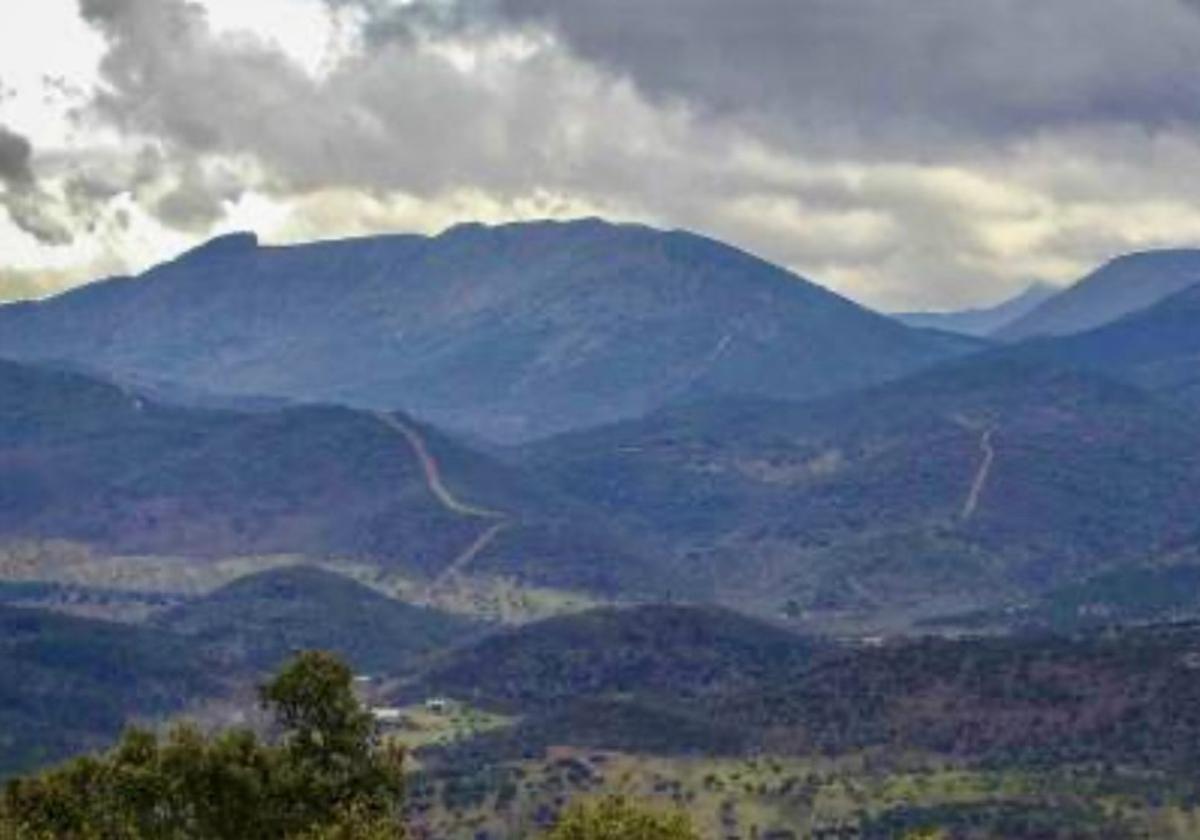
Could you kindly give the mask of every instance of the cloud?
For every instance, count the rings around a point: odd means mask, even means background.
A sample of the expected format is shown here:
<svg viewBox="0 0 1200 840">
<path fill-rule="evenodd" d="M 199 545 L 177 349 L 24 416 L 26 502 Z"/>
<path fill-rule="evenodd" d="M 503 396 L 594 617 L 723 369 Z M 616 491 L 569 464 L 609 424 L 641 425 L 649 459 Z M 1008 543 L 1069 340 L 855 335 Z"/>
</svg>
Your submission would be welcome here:
<svg viewBox="0 0 1200 840">
<path fill-rule="evenodd" d="M 33 144 L 25 137 L 0 124 L 0 181 L 5 189 L 0 195 L 0 204 L 19 228 L 45 245 L 54 246 L 69 244 L 73 238 L 69 229 L 56 214 L 52 200 L 39 187 L 32 168 Z"/>
<path fill-rule="evenodd" d="M 718 130 L 705 137 L 690 136 L 686 116 L 648 105 L 629 88 L 565 54 L 547 40 L 491 31 L 466 36 L 418 28 L 415 17 L 405 39 L 390 38 L 347 59 L 322 78 L 311 77 L 270 44 L 250 38 L 216 38 L 198 7 L 176 0 L 83 0 L 83 13 L 105 33 L 111 48 L 102 65 L 107 90 L 93 104 L 91 118 L 160 143 L 171 165 L 180 171 L 178 191 L 156 203 L 165 221 L 176 222 L 180 210 L 214 210 L 212 174 L 221 160 L 243 160 L 244 187 L 283 197 L 351 187 L 367 196 L 396 191 L 421 200 L 471 190 L 487 193 L 499 201 L 520 202 L 537 193 L 570 192 L 586 202 L 601 187 L 609 193 L 640 188 L 647 164 L 680 170 L 705 147 L 725 145 Z"/>
<path fill-rule="evenodd" d="M 40 298 L 67 289 L 74 284 L 74 272 L 54 269 L 38 270 L 0 269 L 0 302 Z"/>
<path fill-rule="evenodd" d="M 25 137 L 12 131 L 0 124 L 0 180 L 10 187 L 23 188 L 32 185 L 34 179 L 31 164 L 33 149 L 31 142 Z"/>
<path fill-rule="evenodd" d="M 627 0 L 497 0 L 500 12 L 517 23 L 551 26 L 580 56 L 630 78 L 652 96 L 684 99 L 713 113 L 759 119 L 824 152 L 876 155 L 971 154 L 964 141 L 994 144 L 1061 126 L 1131 122 L 1148 129 L 1200 121 L 1200 102 L 1191 83 L 1196 73 L 1200 15 L 1179 0 L 1055 0 L 923 0 L 914 4 L 889 0 L 690 0 L 686 3 Z"/>
</svg>

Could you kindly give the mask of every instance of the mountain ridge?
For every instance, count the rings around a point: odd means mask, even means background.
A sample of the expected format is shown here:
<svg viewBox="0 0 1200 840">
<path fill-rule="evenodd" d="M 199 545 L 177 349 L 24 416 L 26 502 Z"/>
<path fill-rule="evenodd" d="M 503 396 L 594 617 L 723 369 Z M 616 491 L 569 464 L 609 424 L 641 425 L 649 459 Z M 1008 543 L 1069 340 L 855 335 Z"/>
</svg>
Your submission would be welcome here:
<svg viewBox="0 0 1200 840">
<path fill-rule="evenodd" d="M 1095 370 L 1189 405 L 1200 407 L 1200 283 L 1173 294 L 1154 304 L 1089 331 L 1060 337 L 1035 340 L 1012 348 L 1012 354 L 1044 358 Z"/>
<path fill-rule="evenodd" d="M 1179 248 L 1135 252 L 1114 258 L 1022 317 L 995 331 L 991 337 L 1009 342 L 1042 336 L 1068 335 L 1093 329 L 1150 306 L 1174 294 L 1200 282 L 1200 249 Z"/>
<path fill-rule="evenodd" d="M 1013 359 L 1000 350 L 945 365 L 863 391 L 804 404 L 763 401 L 710 402 L 664 410 L 650 417 L 533 443 L 522 452 L 529 466 L 630 528 L 651 534 L 664 543 L 682 592 L 693 598 L 713 598 L 763 614 L 784 611 L 822 621 L 846 614 L 883 616 L 943 610 L 954 600 L 1013 600 L 1096 572 L 1105 564 L 1139 561 L 1187 536 L 1191 493 L 1200 474 L 1195 416 L 1126 383 L 1036 359 Z"/>
<path fill-rule="evenodd" d="M 1016 295 L 991 305 L 958 310 L 938 311 L 918 311 L 895 313 L 892 317 L 911 327 L 929 329 L 938 329 L 983 338 L 1027 314 L 1060 291 L 1059 287 L 1039 282 L 1030 285 Z"/>
<path fill-rule="evenodd" d="M 259 246 L 249 233 L 220 238 L 132 279 L 103 282 L 49 299 L 0 309 L 0 355 L 26 360 L 83 361 L 118 380 L 164 381 L 194 391 L 276 397 L 407 412 L 445 428 L 507 443 L 640 414 L 670 402 L 718 394 L 773 394 L 800 399 L 885 380 L 974 348 L 969 342 L 909 329 L 744 251 L 695 234 L 589 220 L 455 226 L 436 236 L 394 235 L 288 246 Z"/>
<path fill-rule="evenodd" d="M 638 552 L 577 503 L 546 490 L 518 470 L 468 448 L 428 426 L 404 419 L 404 427 L 420 438 L 420 450 L 382 417 L 337 406 L 297 406 L 251 413 L 160 405 L 124 388 L 71 371 L 0 361 L 0 518 L 0 537 L 10 540 L 68 540 L 90 546 L 105 554 L 186 557 L 201 562 L 222 557 L 282 554 L 358 559 L 421 583 L 436 580 L 495 522 L 454 508 L 437 490 L 474 505 L 505 510 L 507 528 L 471 560 L 475 570 L 565 589 L 618 591 L 645 577 Z M 424 459 L 435 459 L 440 486 L 434 487 Z"/>
</svg>

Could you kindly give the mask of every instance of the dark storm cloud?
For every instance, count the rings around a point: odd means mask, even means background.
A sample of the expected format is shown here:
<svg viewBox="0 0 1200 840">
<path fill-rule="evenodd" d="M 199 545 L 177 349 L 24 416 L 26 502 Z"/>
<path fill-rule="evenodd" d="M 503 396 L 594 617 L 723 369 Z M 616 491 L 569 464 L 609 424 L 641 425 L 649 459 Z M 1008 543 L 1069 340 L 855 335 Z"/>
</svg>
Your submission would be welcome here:
<svg viewBox="0 0 1200 840">
<path fill-rule="evenodd" d="M 963 136 L 1005 139 L 1056 126 L 1100 122 L 1133 123 L 1149 127 L 1200 120 L 1200 3 L 1177 0 L 942 0 L 658 0 L 496 0 L 509 21 L 549 25 L 583 57 L 628 76 L 651 95 L 682 98 L 716 112 L 769 116 L 812 138 L 866 148 L 920 142 L 944 144 Z"/>
<path fill-rule="evenodd" d="M 103 32 L 111 45 L 101 67 L 107 86 L 93 104 L 93 113 L 123 130 L 159 138 L 175 166 L 193 167 L 200 156 L 250 155 L 270 170 L 270 187 L 282 194 L 343 186 L 367 190 L 399 190 L 424 197 L 445 190 L 467 188 L 504 193 L 525 191 L 540 181 L 553 183 L 580 171 L 577 154 L 605 158 L 598 147 L 618 153 L 621 144 L 605 130 L 607 114 L 590 115 L 604 84 L 556 52 L 543 52 L 526 59 L 488 58 L 483 69 L 466 72 L 428 42 L 460 31 L 457 24 L 416 6 L 403 14 L 381 12 L 366 29 L 385 25 L 402 37 L 383 37 L 363 54 L 347 59 L 326 78 L 314 79 L 281 52 L 262 41 L 214 36 L 199 8 L 179 0 L 82 0 L 83 15 Z M 181 196 L 164 207 L 169 209 L 197 203 Z M 207 185 L 188 178 L 189 187 L 212 192 Z"/>
<path fill-rule="evenodd" d="M 34 147 L 26 137 L 0 125 L 0 183 L 5 187 L 0 196 L 0 204 L 17 226 L 46 245 L 62 245 L 70 243 L 73 237 L 68 229 L 54 217 L 50 207 L 51 202 L 38 186 L 32 166 Z"/>
<path fill-rule="evenodd" d="M 34 179 L 31 165 L 33 146 L 27 138 L 0 124 L 0 180 L 10 186 L 24 188 L 32 184 Z"/>
</svg>

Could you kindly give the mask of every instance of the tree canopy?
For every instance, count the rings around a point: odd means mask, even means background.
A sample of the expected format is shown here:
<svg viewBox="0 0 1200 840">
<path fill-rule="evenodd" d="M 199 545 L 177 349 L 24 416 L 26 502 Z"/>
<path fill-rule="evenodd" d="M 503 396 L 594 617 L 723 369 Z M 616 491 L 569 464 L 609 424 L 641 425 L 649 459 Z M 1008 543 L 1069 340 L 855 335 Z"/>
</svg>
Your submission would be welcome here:
<svg viewBox="0 0 1200 840">
<path fill-rule="evenodd" d="M 210 736 L 187 724 L 177 725 L 164 735 L 132 728 L 108 754 L 78 758 L 41 775 L 9 782 L 0 805 L 0 834 L 27 840 L 170 840 L 254 838 L 286 840 L 379 840 L 402 837 L 403 753 L 376 740 L 372 719 L 353 695 L 351 670 L 330 654 L 309 651 L 296 657 L 260 690 L 263 703 L 271 711 L 277 732 L 268 741 L 249 729 L 233 729 Z"/>
<path fill-rule="evenodd" d="M 613 796 L 590 802 L 578 803 L 568 808 L 550 832 L 546 835 L 545 840 L 700 840 L 685 814 L 674 812 L 659 812 L 638 807 L 623 797 Z"/>
</svg>

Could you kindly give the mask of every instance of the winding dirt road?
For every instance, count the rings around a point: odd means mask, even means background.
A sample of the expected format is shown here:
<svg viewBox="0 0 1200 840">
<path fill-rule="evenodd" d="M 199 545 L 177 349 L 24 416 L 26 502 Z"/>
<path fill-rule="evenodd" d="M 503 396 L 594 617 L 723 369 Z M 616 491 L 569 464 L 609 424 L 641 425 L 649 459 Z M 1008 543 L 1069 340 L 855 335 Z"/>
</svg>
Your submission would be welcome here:
<svg viewBox="0 0 1200 840">
<path fill-rule="evenodd" d="M 460 515 L 477 518 L 504 519 L 507 515 L 499 512 L 470 505 L 458 499 L 444 483 L 439 464 L 428 448 L 424 440 L 417 430 L 393 416 L 382 412 L 377 412 L 373 415 L 383 424 L 403 436 L 421 465 L 429 490 L 445 508 Z"/>
<path fill-rule="evenodd" d="M 438 461 L 417 429 L 384 412 L 374 412 L 373 416 L 383 425 L 402 436 L 421 466 L 429 491 L 445 509 L 461 516 L 492 521 L 491 525 L 464 550 L 449 563 L 428 586 L 428 592 L 436 591 L 452 577 L 460 573 L 478 556 L 511 524 L 509 514 L 472 505 L 459 499 L 445 484 Z"/>
<path fill-rule="evenodd" d="M 983 457 L 963 507 L 960 518 L 964 521 L 969 520 L 977 510 L 982 493 L 986 487 L 995 458 L 995 449 L 992 442 L 994 427 L 990 427 L 981 432 L 980 447 Z"/>
</svg>

